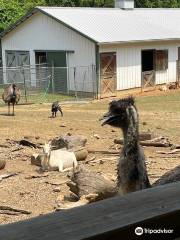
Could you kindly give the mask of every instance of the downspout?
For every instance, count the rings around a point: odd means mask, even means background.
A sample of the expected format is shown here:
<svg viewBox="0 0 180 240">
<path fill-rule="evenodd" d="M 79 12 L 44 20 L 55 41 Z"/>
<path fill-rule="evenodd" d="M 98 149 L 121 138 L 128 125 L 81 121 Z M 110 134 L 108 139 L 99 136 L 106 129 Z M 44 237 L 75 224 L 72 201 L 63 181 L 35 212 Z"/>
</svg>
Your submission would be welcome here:
<svg viewBox="0 0 180 240">
<path fill-rule="evenodd" d="M 100 61 L 99 50 L 99 46 L 96 42 L 95 48 L 96 64 L 96 89 L 97 87 L 96 92 L 96 98 L 98 99 L 100 96 Z"/>
</svg>

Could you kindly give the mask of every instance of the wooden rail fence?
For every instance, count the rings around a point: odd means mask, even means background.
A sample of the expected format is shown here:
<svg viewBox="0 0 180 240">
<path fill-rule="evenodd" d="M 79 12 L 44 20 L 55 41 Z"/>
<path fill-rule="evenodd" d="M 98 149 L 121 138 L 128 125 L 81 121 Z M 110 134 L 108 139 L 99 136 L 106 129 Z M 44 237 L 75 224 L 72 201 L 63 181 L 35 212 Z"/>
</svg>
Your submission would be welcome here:
<svg viewBox="0 0 180 240">
<path fill-rule="evenodd" d="M 34 218 L 24 221 L 0 226 L 0 239 L 3 240 L 81 240 L 89 239 L 106 240 L 153 239 L 177 239 L 180 235 L 180 182 L 164 185 L 128 194 L 123 197 L 119 197 L 111 198 L 84 206 L 58 212 Z M 138 237 L 135 233 L 135 227 L 140 227 L 148 229 L 172 229 L 174 233 L 158 234 L 151 234 L 145 233 Z"/>
</svg>

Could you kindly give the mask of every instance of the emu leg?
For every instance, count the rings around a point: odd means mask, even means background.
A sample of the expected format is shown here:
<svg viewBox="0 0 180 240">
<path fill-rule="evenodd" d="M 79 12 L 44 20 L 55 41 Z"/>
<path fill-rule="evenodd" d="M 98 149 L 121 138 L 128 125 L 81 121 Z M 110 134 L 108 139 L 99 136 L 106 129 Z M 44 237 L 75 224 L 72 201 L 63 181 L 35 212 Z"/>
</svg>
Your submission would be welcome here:
<svg viewBox="0 0 180 240">
<path fill-rule="evenodd" d="M 10 103 L 8 103 L 8 115 L 10 115 Z"/>
<path fill-rule="evenodd" d="M 14 112 L 14 102 L 13 105 L 13 111 L 12 115 L 14 116 L 15 115 Z"/>
<path fill-rule="evenodd" d="M 63 117 L 63 113 L 60 107 L 59 110 L 61 114 L 62 118 Z"/>
</svg>

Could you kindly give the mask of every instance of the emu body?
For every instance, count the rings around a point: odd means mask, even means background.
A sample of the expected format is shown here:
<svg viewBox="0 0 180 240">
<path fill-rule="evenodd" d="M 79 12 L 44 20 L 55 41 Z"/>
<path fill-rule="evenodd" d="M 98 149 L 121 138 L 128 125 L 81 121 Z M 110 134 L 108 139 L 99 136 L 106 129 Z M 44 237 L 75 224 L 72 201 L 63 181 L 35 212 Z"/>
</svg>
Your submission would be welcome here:
<svg viewBox="0 0 180 240">
<path fill-rule="evenodd" d="M 56 117 L 58 111 L 60 111 L 62 117 L 63 115 L 63 113 L 60 105 L 58 101 L 57 101 L 53 103 L 51 108 L 52 116 L 52 117 Z"/>
<path fill-rule="evenodd" d="M 4 102 L 8 104 L 8 115 L 10 115 L 10 104 L 12 104 L 13 108 L 12 116 L 13 114 L 14 116 L 14 105 L 18 103 L 20 99 L 20 95 L 21 95 L 19 88 L 15 85 L 17 84 L 12 84 L 8 86 L 4 91 L 2 95 L 2 98 Z"/>
<path fill-rule="evenodd" d="M 124 145 L 120 155 L 119 161 L 117 166 L 117 170 L 118 178 L 117 176 L 118 183 L 118 187 L 120 194 L 124 194 L 146 188 L 150 187 L 150 185 L 147 173 L 145 162 L 145 156 L 142 148 L 139 143 L 138 116 L 137 110 L 134 103 L 134 99 L 131 97 L 123 99 L 117 101 L 111 101 L 109 108 L 109 112 L 103 116 L 103 121 L 102 125 L 107 124 L 116 127 L 121 128 L 123 133 L 124 139 Z"/>
</svg>

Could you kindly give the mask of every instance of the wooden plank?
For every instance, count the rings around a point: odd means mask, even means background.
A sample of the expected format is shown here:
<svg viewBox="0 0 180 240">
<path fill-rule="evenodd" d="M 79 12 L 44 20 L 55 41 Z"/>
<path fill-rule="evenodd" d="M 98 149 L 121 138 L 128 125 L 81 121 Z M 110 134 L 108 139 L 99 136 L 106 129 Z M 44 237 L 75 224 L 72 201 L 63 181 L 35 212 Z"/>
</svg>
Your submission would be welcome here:
<svg viewBox="0 0 180 240">
<path fill-rule="evenodd" d="M 5 240 L 59 240 L 102 239 L 116 240 L 136 239 L 136 236 L 134 232 L 135 227 L 139 226 L 154 229 L 167 227 L 165 228 L 176 230 L 176 236 L 180 236 L 178 232 L 180 228 L 180 182 L 164 185 L 128 194 L 123 197 L 116 197 L 90 204 L 82 207 L 78 207 L 73 209 L 55 213 L 8 225 L 0 226 L 0 239 Z M 151 238 L 144 238 L 147 239 L 162 239 L 159 234 L 152 234 Z M 175 235 L 166 235 L 167 239 L 174 239 Z M 143 239 L 138 236 L 138 239 Z"/>
</svg>

